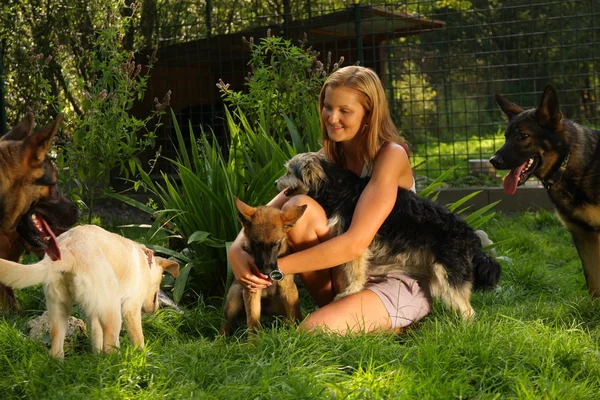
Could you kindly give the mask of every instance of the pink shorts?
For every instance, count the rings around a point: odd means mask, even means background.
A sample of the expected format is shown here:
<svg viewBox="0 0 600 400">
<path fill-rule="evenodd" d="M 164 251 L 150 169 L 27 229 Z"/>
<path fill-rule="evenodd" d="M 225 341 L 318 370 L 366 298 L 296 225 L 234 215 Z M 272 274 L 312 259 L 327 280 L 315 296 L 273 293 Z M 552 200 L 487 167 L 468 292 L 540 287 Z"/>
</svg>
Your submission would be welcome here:
<svg viewBox="0 0 600 400">
<path fill-rule="evenodd" d="M 430 312 L 432 303 L 431 298 L 427 284 L 420 285 L 417 280 L 401 273 L 393 273 L 385 276 L 370 276 L 365 288 L 375 293 L 381 300 L 388 312 L 391 318 L 392 328 L 405 327 L 422 318 Z"/>
</svg>

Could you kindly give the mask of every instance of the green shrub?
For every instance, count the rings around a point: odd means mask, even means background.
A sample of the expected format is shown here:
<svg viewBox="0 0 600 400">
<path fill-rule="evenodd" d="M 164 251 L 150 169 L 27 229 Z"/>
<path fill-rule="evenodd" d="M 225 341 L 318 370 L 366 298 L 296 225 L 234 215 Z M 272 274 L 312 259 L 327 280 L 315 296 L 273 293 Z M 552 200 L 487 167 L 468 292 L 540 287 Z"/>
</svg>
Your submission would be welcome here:
<svg viewBox="0 0 600 400">
<path fill-rule="evenodd" d="M 155 60 L 154 53 L 146 66 L 135 61 L 135 53 L 124 49 L 122 41 L 132 18 L 115 18 L 112 24 L 107 23 L 104 27 L 96 31 L 95 40 L 91 49 L 84 50 L 91 61 L 90 66 L 85 75 L 67 74 L 65 86 L 73 89 L 68 100 L 54 96 L 50 83 L 45 79 L 44 70 L 50 67 L 51 62 L 69 65 L 69 60 L 63 59 L 60 48 L 55 57 L 39 55 L 33 57 L 39 87 L 45 97 L 44 107 L 52 107 L 66 115 L 62 133 L 58 136 L 57 166 L 60 171 L 61 186 L 67 189 L 68 195 L 78 201 L 87 209 L 87 223 L 91 222 L 95 201 L 111 190 L 110 185 L 111 174 L 127 177 L 137 171 L 139 163 L 137 156 L 149 146 L 154 146 L 155 132 L 160 125 L 160 117 L 169 103 L 170 91 L 160 103 L 155 99 L 156 109 L 148 111 L 148 116 L 140 119 L 132 115 L 131 110 L 135 102 L 143 99 L 152 67 Z"/>
<path fill-rule="evenodd" d="M 304 48 L 305 40 L 300 42 L 300 46 L 296 46 L 289 40 L 271 35 L 269 30 L 267 36 L 255 42 L 253 38 L 243 40 L 249 47 L 251 54 L 250 64 L 251 71 L 246 79 L 245 90 L 241 91 L 230 90 L 229 85 L 220 80 L 217 85 L 225 102 L 233 109 L 241 109 L 253 129 L 259 128 L 274 137 L 279 144 L 290 140 L 298 150 L 315 151 L 319 148 L 319 140 L 321 135 L 318 117 L 317 101 L 320 90 L 329 73 L 339 68 L 343 62 L 343 57 L 332 66 L 330 53 L 325 64 L 318 60 L 319 53 L 309 48 Z"/>
</svg>

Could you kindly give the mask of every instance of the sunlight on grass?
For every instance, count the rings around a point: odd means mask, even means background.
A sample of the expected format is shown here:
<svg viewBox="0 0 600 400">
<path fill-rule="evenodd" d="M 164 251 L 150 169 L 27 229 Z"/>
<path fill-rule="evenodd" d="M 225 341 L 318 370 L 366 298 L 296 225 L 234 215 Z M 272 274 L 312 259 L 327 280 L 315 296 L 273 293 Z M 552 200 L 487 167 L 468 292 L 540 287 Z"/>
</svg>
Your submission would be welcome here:
<svg viewBox="0 0 600 400">
<path fill-rule="evenodd" d="M 367 334 L 343 337 L 321 333 L 308 336 L 280 323 L 258 333 L 257 341 L 249 342 L 244 331 L 228 339 L 217 335 L 222 319 L 219 309 L 220 299 L 207 298 L 186 306 L 183 315 L 166 308 L 143 319 L 147 348 L 142 351 L 134 350 L 123 331 L 120 352 L 109 356 L 91 354 L 89 338 L 78 338 L 75 343 L 67 343 L 66 359 L 62 363 L 49 358 L 46 346 L 27 338 L 26 321 L 40 314 L 40 287 L 17 292 L 25 313 L 21 316 L 9 315 L 0 324 L 0 395 L 4 398 L 122 398 L 299 399 L 463 398 L 494 399 L 516 398 L 523 399 L 596 399 L 600 388 L 600 303 L 589 298 L 578 257 L 568 234 L 552 212 L 542 211 L 508 215 L 498 214 L 484 228 L 495 242 L 514 237 L 512 242 L 497 247 L 498 255 L 502 256 L 503 274 L 497 291 L 473 294 L 472 303 L 478 318 L 467 324 L 436 300 L 432 311 L 415 329 L 403 334 Z M 310 312 L 315 305 L 305 301 L 302 308 Z"/>
<path fill-rule="evenodd" d="M 468 159 L 489 159 L 494 153 L 504 142 L 504 131 L 500 127 L 495 134 L 485 138 L 477 136 L 472 136 L 466 140 L 458 140 L 450 142 L 435 142 L 423 144 L 418 144 L 412 147 L 411 162 L 417 175 L 425 175 L 432 179 L 436 178 L 444 171 L 457 165 L 458 167 L 455 173 L 455 178 L 463 177 L 469 174 Z"/>
</svg>

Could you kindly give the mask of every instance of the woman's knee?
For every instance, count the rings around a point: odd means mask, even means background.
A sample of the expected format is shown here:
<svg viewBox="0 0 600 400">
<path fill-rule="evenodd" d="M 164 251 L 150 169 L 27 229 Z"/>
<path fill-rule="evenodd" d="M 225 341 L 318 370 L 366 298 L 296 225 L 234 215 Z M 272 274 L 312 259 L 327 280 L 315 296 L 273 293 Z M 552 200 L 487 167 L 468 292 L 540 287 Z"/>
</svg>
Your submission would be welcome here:
<svg viewBox="0 0 600 400">
<path fill-rule="evenodd" d="M 327 329 L 327 325 L 325 321 L 313 312 L 313 313 L 308 315 L 301 323 L 298 327 L 298 331 L 305 332 L 326 331 Z"/>
<path fill-rule="evenodd" d="M 308 196 L 304 195 L 298 195 L 293 197 L 283 205 L 282 210 L 285 211 L 297 206 L 307 205 L 306 211 L 293 227 L 288 234 L 288 240 L 293 248 L 304 247 L 303 244 L 309 245 L 314 245 L 320 242 L 320 238 L 326 235 L 329 229 L 327 217 L 324 210 L 315 200 Z"/>
</svg>

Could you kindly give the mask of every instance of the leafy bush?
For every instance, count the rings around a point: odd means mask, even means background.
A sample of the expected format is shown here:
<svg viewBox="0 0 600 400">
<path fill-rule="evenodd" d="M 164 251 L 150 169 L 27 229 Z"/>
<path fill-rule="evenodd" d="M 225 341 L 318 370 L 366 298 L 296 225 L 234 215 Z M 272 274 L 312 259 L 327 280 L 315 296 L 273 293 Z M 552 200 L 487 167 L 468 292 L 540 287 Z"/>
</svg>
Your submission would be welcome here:
<svg viewBox="0 0 600 400">
<path fill-rule="evenodd" d="M 343 62 L 343 56 L 337 63 L 331 64 L 331 54 L 328 54 L 326 65 L 318 60 L 319 53 L 309 48 L 304 48 L 306 37 L 297 47 L 289 40 L 274 36 L 267 30 L 267 36 L 256 41 L 252 38 L 243 41 L 249 46 L 251 53 L 250 65 L 251 69 L 246 80 L 246 91 L 231 91 L 229 85 L 220 80 L 217 85 L 225 101 L 233 109 L 241 109 L 253 128 L 261 127 L 267 134 L 271 135 L 280 143 L 291 139 L 296 147 L 314 151 L 319 148 L 319 140 L 321 135 L 318 117 L 317 101 L 320 90 L 328 75 L 340 67 Z M 289 136 L 296 133 L 296 138 Z"/>
<path fill-rule="evenodd" d="M 137 171 L 139 162 L 136 156 L 149 146 L 154 146 L 155 131 L 160 125 L 160 117 L 170 101 L 170 91 L 160 104 L 156 99 L 156 110 L 150 110 L 147 117 L 140 119 L 130 114 L 134 102 L 143 99 L 152 65 L 156 61 L 153 54 L 146 66 L 136 62 L 134 53 L 123 48 L 122 41 L 131 18 L 121 18 L 97 31 L 93 47 L 86 53 L 92 61 L 85 79 L 78 75 L 67 75 L 67 86 L 79 88 L 70 94 L 79 98 L 71 98 L 69 106 L 64 99 L 53 97 L 51 88 L 44 76 L 44 71 L 51 62 L 69 63 L 61 58 L 60 48 L 55 57 L 38 54 L 32 60 L 35 64 L 40 89 L 45 95 L 44 107 L 50 106 L 65 114 L 63 132 L 59 136 L 57 165 L 61 172 L 60 177 L 62 186 L 68 188 L 69 195 L 87 207 L 89 223 L 91 220 L 95 201 L 110 189 L 111 171 L 127 177 Z"/>
</svg>

